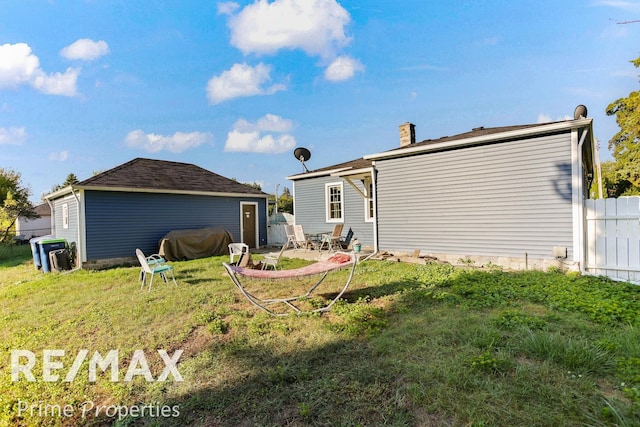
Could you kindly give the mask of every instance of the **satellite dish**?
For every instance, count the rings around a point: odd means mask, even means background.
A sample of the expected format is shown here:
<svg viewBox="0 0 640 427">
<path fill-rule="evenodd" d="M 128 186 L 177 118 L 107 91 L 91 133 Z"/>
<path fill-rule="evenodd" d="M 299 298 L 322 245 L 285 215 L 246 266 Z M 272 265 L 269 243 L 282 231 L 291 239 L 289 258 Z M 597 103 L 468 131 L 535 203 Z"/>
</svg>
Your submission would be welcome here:
<svg viewBox="0 0 640 427">
<path fill-rule="evenodd" d="M 310 172 L 309 171 L 304 163 L 309 160 L 311 156 L 311 154 L 309 150 L 305 148 L 301 147 L 299 147 L 294 150 L 294 157 L 299 160 L 302 164 L 306 172 Z"/>
<path fill-rule="evenodd" d="M 583 105 L 578 105 L 574 111 L 574 119 L 576 120 L 587 117 L 587 107 Z"/>
</svg>

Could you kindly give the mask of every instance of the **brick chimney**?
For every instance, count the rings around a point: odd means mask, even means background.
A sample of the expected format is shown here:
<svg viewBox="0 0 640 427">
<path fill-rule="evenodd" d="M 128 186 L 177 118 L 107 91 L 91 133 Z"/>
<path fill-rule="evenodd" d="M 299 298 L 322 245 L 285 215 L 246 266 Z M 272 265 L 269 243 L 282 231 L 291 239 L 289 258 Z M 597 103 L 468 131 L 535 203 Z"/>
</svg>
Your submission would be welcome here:
<svg viewBox="0 0 640 427">
<path fill-rule="evenodd" d="M 415 137 L 415 125 L 409 122 L 407 122 L 399 126 L 400 132 L 400 147 L 406 147 L 416 142 Z"/>
</svg>

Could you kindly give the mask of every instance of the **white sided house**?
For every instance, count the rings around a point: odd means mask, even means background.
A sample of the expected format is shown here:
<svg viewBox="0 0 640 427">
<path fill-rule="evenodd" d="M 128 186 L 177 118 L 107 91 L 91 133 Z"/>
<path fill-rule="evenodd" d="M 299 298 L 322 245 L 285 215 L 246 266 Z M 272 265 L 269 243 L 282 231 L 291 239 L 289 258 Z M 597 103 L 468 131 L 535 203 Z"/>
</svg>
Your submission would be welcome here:
<svg viewBox="0 0 640 427">
<path fill-rule="evenodd" d="M 40 217 L 32 219 L 20 216 L 16 220 L 15 226 L 16 238 L 20 240 L 25 241 L 35 237 L 39 237 L 51 234 L 52 229 L 51 224 L 51 209 L 47 202 L 37 205 L 34 209 L 35 213 Z"/>
<path fill-rule="evenodd" d="M 480 127 L 458 135 L 416 142 L 414 125 L 408 122 L 400 127 L 400 147 L 385 152 L 366 155 L 360 159 L 288 177 L 293 181 L 295 221 L 306 229 L 331 229 L 333 223 L 344 222 L 344 231 L 352 226 L 359 241 L 377 251 L 386 251 L 396 254 L 415 254 L 433 256 L 452 263 L 493 264 L 516 269 L 543 269 L 553 266 L 577 270 L 585 265 L 584 206 L 594 175 L 594 142 L 591 119 L 580 118 L 552 123 L 489 128 Z"/>
</svg>

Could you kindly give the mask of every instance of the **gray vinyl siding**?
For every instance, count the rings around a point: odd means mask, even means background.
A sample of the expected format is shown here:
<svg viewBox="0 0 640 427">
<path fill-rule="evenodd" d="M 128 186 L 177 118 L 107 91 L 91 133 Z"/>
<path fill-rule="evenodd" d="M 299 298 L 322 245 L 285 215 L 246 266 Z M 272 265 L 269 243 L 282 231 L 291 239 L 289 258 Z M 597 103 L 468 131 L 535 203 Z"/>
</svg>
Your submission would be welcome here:
<svg viewBox="0 0 640 427">
<path fill-rule="evenodd" d="M 340 178 L 326 176 L 294 181 L 294 214 L 296 224 L 301 224 L 306 232 L 332 232 L 335 222 L 326 222 L 325 189 L 325 184 L 343 182 L 344 210 L 343 214 L 344 220 L 344 227 L 342 235 L 346 237 L 349 227 L 353 229 L 355 237 L 364 245 L 373 246 L 374 242 L 374 223 L 365 221 L 365 200 L 348 183 Z"/>
<path fill-rule="evenodd" d="M 77 242 L 78 238 L 79 216 L 78 203 L 75 197 L 71 195 L 66 196 L 52 201 L 53 209 L 53 229 L 52 233 L 59 239 L 65 239 L 68 243 Z M 64 203 L 68 205 L 69 224 L 68 228 L 64 229 L 63 218 L 63 207 Z"/>
<path fill-rule="evenodd" d="M 148 253 L 156 253 L 159 248 L 159 240 L 171 230 L 190 229 L 218 226 L 227 229 L 233 236 L 235 241 L 240 241 L 240 202 L 257 202 L 259 219 L 259 241 L 261 245 L 266 244 L 267 229 L 266 224 L 266 198 L 233 198 L 172 194 L 85 191 L 86 251 L 88 260 L 94 260 L 133 256 L 137 247 Z"/>
<path fill-rule="evenodd" d="M 408 157 L 375 161 L 378 174 L 378 234 L 380 250 L 412 251 L 419 248 L 423 253 L 523 257 L 552 258 L 552 246 L 567 246 L 571 259 L 573 249 L 571 163 L 570 133 L 557 135 L 428 153 Z"/>
</svg>

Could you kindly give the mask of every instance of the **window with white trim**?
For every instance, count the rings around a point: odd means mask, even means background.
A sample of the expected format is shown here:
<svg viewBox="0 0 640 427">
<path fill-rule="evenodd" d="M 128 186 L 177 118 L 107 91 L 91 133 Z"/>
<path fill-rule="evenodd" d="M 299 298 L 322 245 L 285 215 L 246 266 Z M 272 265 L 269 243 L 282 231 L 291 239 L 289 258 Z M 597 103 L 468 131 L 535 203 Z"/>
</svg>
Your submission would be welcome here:
<svg viewBox="0 0 640 427">
<path fill-rule="evenodd" d="M 66 203 L 62 205 L 62 220 L 64 230 L 69 228 L 69 213 L 68 204 Z"/>
<path fill-rule="evenodd" d="M 368 183 L 368 187 L 367 192 L 368 197 L 365 200 L 365 221 L 369 222 L 374 221 L 375 217 L 374 202 L 373 187 L 373 183 Z"/>
<path fill-rule="evenodd" d="M 325 185 L 325 195 L 326 217 L 326 222 L 339 222 L 343 221 L 344 202 L 343 193 L 344 195 L 342 182 L 337 183 L 329 183 Z"/>
</svg>

